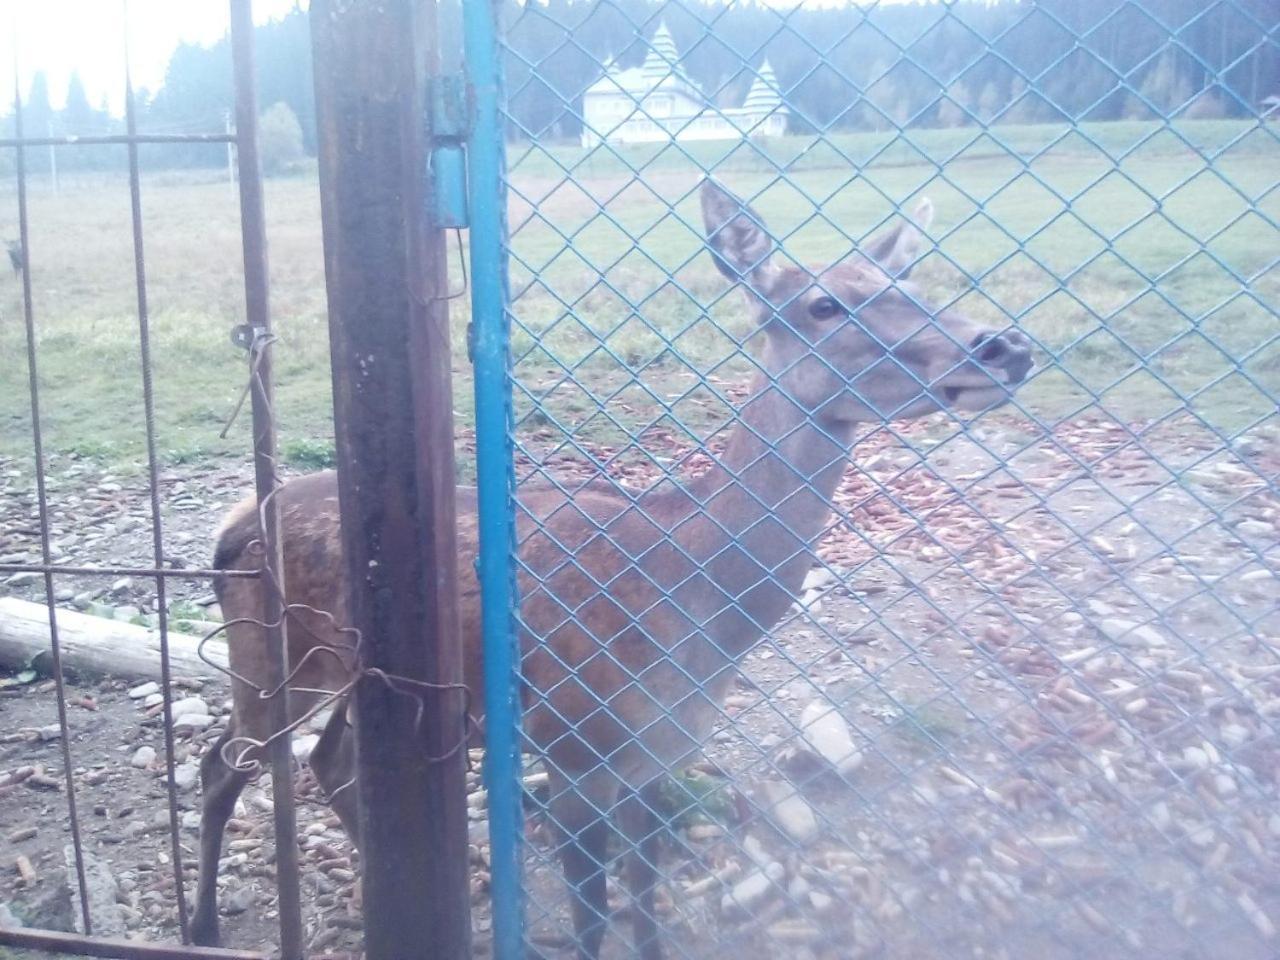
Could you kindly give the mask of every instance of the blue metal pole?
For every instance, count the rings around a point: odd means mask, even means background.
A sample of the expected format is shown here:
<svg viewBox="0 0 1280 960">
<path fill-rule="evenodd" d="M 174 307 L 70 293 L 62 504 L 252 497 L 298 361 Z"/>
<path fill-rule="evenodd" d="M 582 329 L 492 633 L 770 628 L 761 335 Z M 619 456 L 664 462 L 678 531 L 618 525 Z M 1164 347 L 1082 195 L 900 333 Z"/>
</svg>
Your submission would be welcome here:
<svg viewBox="0 0 1280 960">
<path fill-rule="evenodd" d="M 478 568 L 482 598 L 486 750 L 485 777 L 489 802 L 493 952 L 494 960 L 522 960 L 523 949 L 521 753 L 519 736 L 518 647 L 514 626 L 514 484 L 510 440 L 511 414 L 505 244 L 505 201 L 503 127 L 500 110 L 501 72 L 496 25 L 496 5 L 490 0 L 463 0 L 466 66 L 474 100 L 474 116 L 468 141 L 472 328 L 477 449 L 477 472 L 480 550 Z"/>
</svg>

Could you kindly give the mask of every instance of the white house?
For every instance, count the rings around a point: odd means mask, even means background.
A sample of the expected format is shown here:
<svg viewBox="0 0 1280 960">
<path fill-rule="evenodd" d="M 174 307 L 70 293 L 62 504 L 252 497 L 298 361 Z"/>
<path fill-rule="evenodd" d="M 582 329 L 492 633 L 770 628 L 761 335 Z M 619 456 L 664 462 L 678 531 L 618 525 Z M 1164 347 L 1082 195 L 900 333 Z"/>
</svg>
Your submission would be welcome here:
<svg viewBox="0 0 1280 960">
<path fill-rule="evenodd" d="M 676 45 L 664 22 L 660 24 L 650 43 L 650 49 L 642 65 L 624 71 L 611 62 L 604 73 L 584 94 L 582 145 L 590 148 L 602 142 L 621 143 L 739 139 L 746 137 L 779 136 L 785 132 L 787 113 L 775 76 L 767 60 L 762 63 L 742 106 L 718 109 L 709 105 L 704 94 L 682 70 Z"/>
</svg>

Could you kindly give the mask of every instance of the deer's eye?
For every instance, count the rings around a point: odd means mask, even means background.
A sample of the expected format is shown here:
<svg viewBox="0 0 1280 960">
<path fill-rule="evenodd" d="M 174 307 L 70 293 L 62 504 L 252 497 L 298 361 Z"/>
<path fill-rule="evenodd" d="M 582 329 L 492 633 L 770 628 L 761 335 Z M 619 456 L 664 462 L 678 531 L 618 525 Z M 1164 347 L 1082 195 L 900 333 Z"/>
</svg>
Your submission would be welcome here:
<svg viewBox="0 0 1280 960">
<path fill-rule="evenodd" d="M 813 318 L 822 320 L 829 319 L 844 313 L 844 308 L 834 299 L 830 297 L 820 297 L 812 302 L 809 307 L 810 314 Z"/>
</svg>

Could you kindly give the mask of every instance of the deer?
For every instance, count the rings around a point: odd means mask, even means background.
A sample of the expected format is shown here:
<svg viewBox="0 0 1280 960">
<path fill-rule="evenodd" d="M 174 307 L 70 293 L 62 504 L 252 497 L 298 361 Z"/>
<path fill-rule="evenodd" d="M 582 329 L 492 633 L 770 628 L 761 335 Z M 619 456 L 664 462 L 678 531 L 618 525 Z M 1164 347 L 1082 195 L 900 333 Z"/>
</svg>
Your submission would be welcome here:
<svg viewBox="0 0 1280 960">
<path fill-rule="evenodd" d="M 763 220 L 751 206 L 708 177 L 699 190 L 708 249 L 718 271 L 745 292 L 751 330 L 763 340 L 749 394 L 738 408 L 722 454 L 688 482 L 670 478 L 639 493 L 600 478 L 570 491 L 549 483 L 524 483 L 517 489 L 522 700 L 526 749 L 541 755 L 550 781 L 550 817 L 561 834 L 561 865 L 568 885 L 579 960 L 597 960 L 608 923 L 606 851 L 615 823 L 628 847 L 625 871 L 633 908 L 633 942 L 641 960 L 659 960 L 664 953 L 654 908 L 661 832 L 658 793 L 664 775 L 697 761 L 744 656 L 779 622 L 800 595 L 860 427 L 939 412 L 976 413 L 1005 404 L 1034 367 L 1030 342 L 1020 331 L 981 325 L 954 309 L 933 307 L 909 281 L 934 211 L 928 201 L 844 259 L 812 270 L 784 261 Z M 291 696 L 291 711 L 302 714 L 318 691 L 343 689 L 355 665 L 333 656 L 306 656 L 319 643 L 341 648 L 345 606 L 336 474 L 329 471 L 291 479 L 278 489 L 286 598 L 296 612 L 289 618 L 288 653 L 298 688 L 313 693 Z M 216 874 L 224 828 L 250 772 L 225 760 L 223 747 L 237 738 L 266 739 L 273 731 L 259 688 L 267 675 L 260 581 L 226 577 L 215 586 L 227 624 L 234 699 L 227 730 L 203 759 L 199 882 L 192 931 L 196 944 L 217 945 Z M 476 490 L 461 485 L 456 491 L 458 610 L 466 686 L 482 690 Z M 360 843 L 352 783 L 358 703 L 336 707 L 309 757 L 312 771 L 357 849 Z M 260 569 L 258 513 L 252 498 L 231 510 L 218 537 L 214 566 L 220 569 Z"/>
</svg>

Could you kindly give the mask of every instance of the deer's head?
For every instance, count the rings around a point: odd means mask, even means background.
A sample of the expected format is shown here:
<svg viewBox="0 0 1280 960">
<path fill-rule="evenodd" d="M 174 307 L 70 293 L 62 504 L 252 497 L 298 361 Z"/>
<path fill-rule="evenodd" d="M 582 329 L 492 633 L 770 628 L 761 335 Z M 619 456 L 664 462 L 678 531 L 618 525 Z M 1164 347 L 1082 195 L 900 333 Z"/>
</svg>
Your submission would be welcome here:
<svg viewBox="0 0 1280 960">
<path fill-rule="evenodd" d="M 778 384 L 818 422 L 876 421 L 920 416 L 942 409 L 976 411 L 1002 405 L 1034 366 L 1028 339 L 1015 330 L 993 330 L 951 309 L 936 309 L 905 281 L 918 255 L 933 210 L 927 199 L 917 206 L 911 218 L 874 237 L 858 253 L 832 265 L 811 269 L 776 262 L 773 240 L 756 211 L 709 179 L 702 186 L 701 202 L 709 245 L 719 271 L 745 286 L 767 340 L 761 363 Z"/>
</svg>

